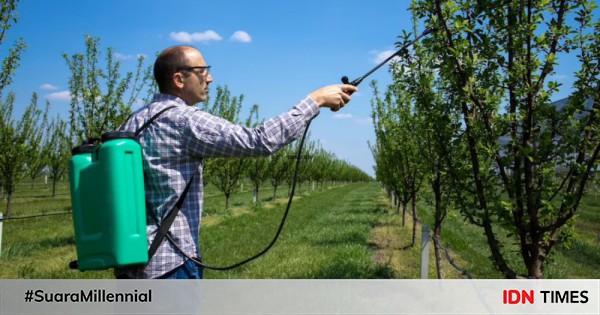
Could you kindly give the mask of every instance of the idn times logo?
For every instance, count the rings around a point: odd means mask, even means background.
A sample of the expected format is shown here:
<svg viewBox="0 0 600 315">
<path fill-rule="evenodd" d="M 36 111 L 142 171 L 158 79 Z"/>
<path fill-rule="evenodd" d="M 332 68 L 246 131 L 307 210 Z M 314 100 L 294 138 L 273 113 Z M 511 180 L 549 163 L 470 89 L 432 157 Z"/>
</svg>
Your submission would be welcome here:
<svg viewBox="0 0 600 315">
<path fill-rule="evenodd" d="M 503 290 L 502 299 L 503 304 L 508 304 L 512 305 L 519 304 L 534 304 L 537 302 L 555 304 L 576 304 L 581 303 L 586 304 L 589 300 L 587 290 L 578 291 L 576 290 L 567 291 L 549 290 L 542 290 L 536 293 L 534 290 L 522 290 L 510 289 L 508 290 Z"/>
</svg>

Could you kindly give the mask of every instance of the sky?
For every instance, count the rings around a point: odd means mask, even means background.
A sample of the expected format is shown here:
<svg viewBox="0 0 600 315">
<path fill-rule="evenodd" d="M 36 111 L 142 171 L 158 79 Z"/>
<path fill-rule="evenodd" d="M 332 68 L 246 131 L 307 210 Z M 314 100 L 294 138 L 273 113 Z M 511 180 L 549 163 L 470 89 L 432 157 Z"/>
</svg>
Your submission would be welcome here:
<svg viewBox="0 0 600 315">
<path fill-rule="evenodd" d="M 102 54 L 108 46 L 114 49 L 114 57 L 121 62 L 123 72 L 134 69 L 137 55 L 147 56 L 146 65 L 152 63 L 157 52 L 174 45 L 187 44 L 198 48 L 211 68 L 212 82 L 211 92 L 216 92 L 216 85 L 228 86 L 233 96 L 244 94 L 244 109 L 249 110 L 253 104 L 260 104 L 260 117 L 268 118 L 287 111 L 312 91 L 322 86 L 340 83 L 340 78 L 346 75 L 352 80 L 362 75 L 394 51 L 394 44 L 403 30 L 412 31 L 412 15 L 407 9 L 411 1 L 321 0 L 287 1 L 202 1 L 182 0 L 176 1 L 142 0 L 68 0 L 52 1 L 22 0 L 18 5 L 18 22 L 10 30 L 0 50 L 0 58 L 6 56 L 7 50 L 17 38 L 22 37 L 28 45 L 9 91 L 15 91 L 17 98 L 15 115 L 21 114 L 33 92 L 37 92 L 42 100 L 51 101 L 51 115 L 59 114 L 68 117 L 69 103 L 68 81 L 70 74 L 62 53 L 71 54 L 85 52 L 85 34 L 99 38 Z M 370 115 L 372 92 L 368 82 L 378 80 L 381 91 L 391 80 L 386 66 L 361 83 L 350 104 L 336 114 L 324 109 L 311 125 L 311 139 L 320 141 L 325 149 L 372 175 L 374 162 L 367 143 L 376 141 Z M 567 87 L 573 80 L 572 73 L 563 72 L 560 68 L 553 79 L 563 81 Z M 567 96 L 564 90 L 556 96 Z M 246 118 L 243 111 L 240 118 Z"/>
</svg>

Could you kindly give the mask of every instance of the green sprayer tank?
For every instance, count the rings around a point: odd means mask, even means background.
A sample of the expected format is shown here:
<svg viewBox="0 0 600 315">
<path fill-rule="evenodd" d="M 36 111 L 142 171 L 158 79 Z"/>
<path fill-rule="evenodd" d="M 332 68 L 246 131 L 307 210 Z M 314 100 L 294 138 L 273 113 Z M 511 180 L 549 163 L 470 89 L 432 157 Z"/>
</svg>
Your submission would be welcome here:
<svg viewBox="0 0 600 315">
<path fill-rule="evenodd" d="M 135 140 L 133 132 L 116 131 L 103 134 L 100 145 L 85 144 L 74 148 L 69 168 L 74 226 L 79 270 L 96 270 L 148 263 L 148 244 L 146 230 L 146 222 L 145 199 L 141 147 Z"/>
</svg>

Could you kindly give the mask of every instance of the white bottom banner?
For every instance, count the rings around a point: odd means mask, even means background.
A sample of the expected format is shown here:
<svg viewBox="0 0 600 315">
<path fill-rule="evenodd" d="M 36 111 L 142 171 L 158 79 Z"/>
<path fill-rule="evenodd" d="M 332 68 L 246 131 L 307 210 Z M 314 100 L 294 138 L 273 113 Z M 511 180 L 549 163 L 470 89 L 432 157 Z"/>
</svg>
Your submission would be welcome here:
<svg viewBox="0 0 600 315">
<path fill-rule="evenodd" d="M 263 314 L 600 314 L 600 280 L 0 280 L 0 314 Z"/>
</svg>

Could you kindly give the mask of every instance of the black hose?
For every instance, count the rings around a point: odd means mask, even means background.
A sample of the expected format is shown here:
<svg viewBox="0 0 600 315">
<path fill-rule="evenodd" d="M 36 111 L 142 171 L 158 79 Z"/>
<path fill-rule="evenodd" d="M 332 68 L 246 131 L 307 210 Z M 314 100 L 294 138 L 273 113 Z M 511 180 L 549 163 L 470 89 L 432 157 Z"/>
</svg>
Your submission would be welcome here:
<svg viewBox="0 0 600 315">
<path fill-rule="evenodd" d="M 286 209 L 285 211 L 278 229 L 270 244 L 260 252 L 244 260 L 229 266 L 222 267 L 206 265 L 201 259 L 187 255 L 171 237 L 169 233 L 166 234 L 166 237 L 173 246 L 187 258 L 202 267 L 207 269 L 224 271 L 233 269 L 252 261 L 263 255 L 270 250 L 277 240 L 283 228 L 289 212 L 294 197 L 298 174 L 299 172 L 299 166 L 301 159 L 302 151 L 304 143 L 311 121 L 309 121 L 305 129 L 298 149 L 293 180 L 292 187 Z"/>
</svg>

